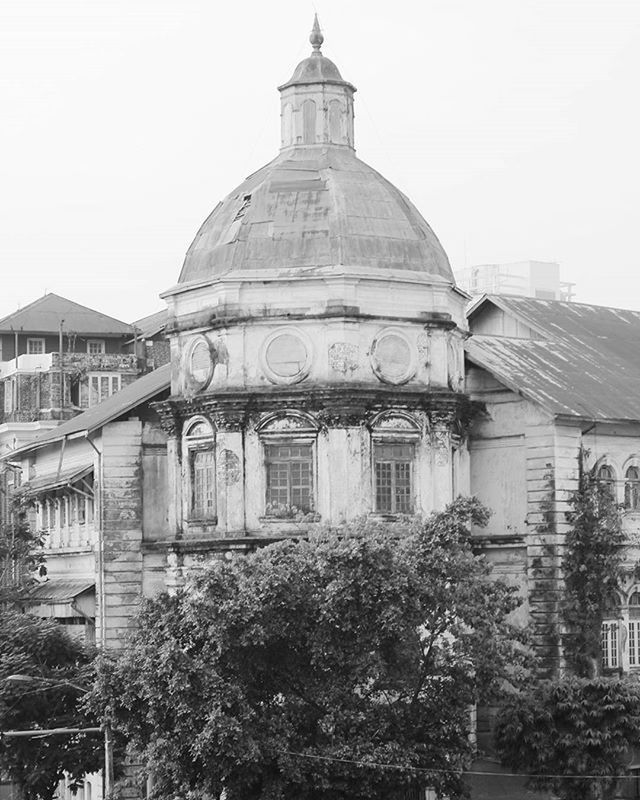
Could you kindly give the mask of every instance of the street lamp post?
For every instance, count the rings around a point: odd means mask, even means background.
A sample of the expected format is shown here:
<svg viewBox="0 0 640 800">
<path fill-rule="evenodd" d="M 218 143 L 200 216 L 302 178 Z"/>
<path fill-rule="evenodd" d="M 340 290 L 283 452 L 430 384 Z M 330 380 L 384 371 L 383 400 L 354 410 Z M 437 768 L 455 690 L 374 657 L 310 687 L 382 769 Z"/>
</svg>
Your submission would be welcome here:
<svg viewBox="0 0 640 800">
<path fill-rule="evenodd" d="M 112 791 L 114 778 L 113 765 L 113 750 L 111 730 L 108 722 L 105 718 L 101 727 L 38 729 L 7 731 L 0 732 L 1 736 L 11 738 L 31 738 L 57 734 L 104 733 L 104 753 L 105 761 L 103 781 L 105 798 L 109 797 Z M 48 684 L 40 690 L 44 691 L 48 688 L 54 688 L 68 686 L 83 695 L 88 693 L 88 689 L 68 681 L 57 681 L 42 677 L 17 674 L 6 677 L 4 683 L 32 684 L 36 683 Z"/>
</svg>

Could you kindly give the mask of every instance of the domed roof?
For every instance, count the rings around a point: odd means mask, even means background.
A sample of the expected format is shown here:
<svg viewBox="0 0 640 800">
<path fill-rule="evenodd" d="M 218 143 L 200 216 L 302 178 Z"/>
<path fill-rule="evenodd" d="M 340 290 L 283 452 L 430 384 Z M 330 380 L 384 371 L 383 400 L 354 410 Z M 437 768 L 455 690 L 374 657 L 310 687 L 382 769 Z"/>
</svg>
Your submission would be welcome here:
<svg viewBox="0 0 640 800">
<path fill-rule="evenodd" d="M 291 268 L 308 270 L 330 266 L 358 267 L 376 271 L 411 270 L 454 283 L 454 279 L 448 259 L 436 235 L 408 198 L 376 171 L 357 158 L 350 148 L 314 146 L 285 149 L 271 162 L 249 177 L 219 204 L 202 226 L 188 251 L 179 279 L 180 283 L 212 279 L 233 273 Z"/>
<path fill-rule="evenodd" d="M 329 83 L 339 83 L 346 84 L 341 75 L 336 65 L 321 53 L 317 51 L 299 63 L 289 81 L 279 88 L 281 90 L 295 84 L 316 83 L 320 82 Z"/>
</svg>

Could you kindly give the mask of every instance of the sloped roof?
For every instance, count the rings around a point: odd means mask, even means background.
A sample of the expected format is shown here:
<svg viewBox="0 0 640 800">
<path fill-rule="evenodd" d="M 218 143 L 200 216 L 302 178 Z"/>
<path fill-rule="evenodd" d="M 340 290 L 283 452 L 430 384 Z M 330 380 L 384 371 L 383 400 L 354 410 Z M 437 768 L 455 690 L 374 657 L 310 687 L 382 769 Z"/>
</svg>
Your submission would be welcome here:
<svg viewBox="0 0 640 800">
<path fill-rule="evenodd" d="M 53 602 L 62 603 L 71 601 L 85 592 L 95 589 L 95 581 L 88 579 L 54 578 L 51 578 L 39 584 L 29 591 L 28 598 L 29 601 L 43 602 Z"/>
<path fill-rule="evenodd" d="M 13 459 L 16 455 L 25 453 L 59 441 L 69 436 L 89 434 L 135 408 L 142 403 L 170 388 L 171 364 L 166 364 L 139 378 L 131 384 L 112 395 L 104 401 L 57 427 L 42 434 L 27 444 L 10 452 L 1 459 Z"/>
<path fill-rule="evenodd" d="M 489 302 L 525 323 L 538 334 L 532 339 L 473 334 L 464 345 L 471 361 L 487 370 L 506 386 L 539 404 L 554 415 L 567 415 L 594 420 L 640 420 L 640 312 L 583 304 L 518 297 L 490 295 L 472 307 L 469 315 L 470 327 L 473 332 L 473 317 Z"/>
<path fill-rule="evenodd" d="M 68 486 L 76 482 L 93 471 L 93 462 L 82 466 L 38 477 L 24 483 L 18 488 L 18 494 L 22 496 L 31 496 L 36 495 L 45 491 L 50 491 Z"/>
<path fill-rule="evenodd" d="M 139 336 L 143 338 L 151 338 L 163 331 L 166 325 L 168 313 L 166 308 L 144 317 L 135 321 L 132 325 L 136 330 Z"/>
<path fill-rule="evenodd" d="M 44 295 L 26 306 L 0 319 L 0 331 L 5 332 L 14 330 L 32 333 L 59 333 L 60 321 L 64 319 L 64 331 L 90 335 L 121 335 L 133 334 L 133 327 L 128 324 L 53 293 Z"/>
</svg>

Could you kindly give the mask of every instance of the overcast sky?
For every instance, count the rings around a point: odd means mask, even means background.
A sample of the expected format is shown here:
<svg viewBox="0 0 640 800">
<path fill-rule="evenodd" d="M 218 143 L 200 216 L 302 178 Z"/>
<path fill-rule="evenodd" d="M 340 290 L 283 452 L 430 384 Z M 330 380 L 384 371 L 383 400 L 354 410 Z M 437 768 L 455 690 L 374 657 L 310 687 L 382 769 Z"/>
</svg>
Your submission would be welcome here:
<svg viewBox="0 0 640 800">
<path fill-rule="evenodd" d="M 308 36 L 316 9 L 325 37 L 323 51 L 356 87 L 356 146 L 358 154 L 409 195 L 438 235 L 454 267 L 528 259 L 559 261 L 563 280 L 575 281 L 579 301 L 640 309 L 640 0 L 315 0 L 242 0 L 2 0 L 0 10 L 0 317 L 50 290 L 129 322 L 164 306 L 157 294 L 175 284 L 186 250 L 204 218 L 242 179 L 276 155 L 279 144 L 279 96 L 276 89 L 310 51 Z"/>
</svg>

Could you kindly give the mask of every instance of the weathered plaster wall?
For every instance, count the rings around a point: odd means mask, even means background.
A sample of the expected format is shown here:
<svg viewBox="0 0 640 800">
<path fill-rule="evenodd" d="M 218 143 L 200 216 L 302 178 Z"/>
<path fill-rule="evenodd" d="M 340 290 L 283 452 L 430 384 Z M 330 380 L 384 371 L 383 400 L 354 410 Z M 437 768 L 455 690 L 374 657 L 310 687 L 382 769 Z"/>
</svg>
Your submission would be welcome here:
<svg viewBox="0 0 640 800">
<path fill-rule="evenodd" d="M 103 430 L 98 446 L 102 453 L 100 492 L 102 507 L 102 537 L 103 583 L 98 592 L 100 606 L 97 627 L 98 641 L 108 648 L 116 649 L 122 646 L 124 636 L 139 606 L 142 589 L 142 527 L 143 523 L 142 480 L 142 424 L 138 419 L 108 424 Z"/>
</svg>

